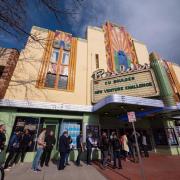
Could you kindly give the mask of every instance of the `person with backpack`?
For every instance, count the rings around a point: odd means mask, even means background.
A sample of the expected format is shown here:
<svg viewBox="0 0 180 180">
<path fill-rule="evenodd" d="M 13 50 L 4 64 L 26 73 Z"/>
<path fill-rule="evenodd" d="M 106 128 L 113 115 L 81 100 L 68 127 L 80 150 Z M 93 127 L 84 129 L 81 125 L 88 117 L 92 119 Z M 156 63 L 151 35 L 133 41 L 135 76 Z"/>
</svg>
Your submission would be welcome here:
<svg viewBox="0 0 180 180">
<path fill-rule="evenodd" d="M 81 166 L 80 161 L 82 152 L 84 152 L 83 139 L 83 135 L 81 131 L 80 134 L 77 136 L 76 141 L 77 146 L 78 154 L 77 158 L 76 163 L 77 166 Z"/>
<path fill-rule="evenodd" d="M 29 129 L 25 129 L 24 132 L 23 131 L 20 135 L 20 139 L 19 148 L 16 154 L 13 162 L 16 164 L 18 163 L 18 162 L 19 156 L 21 160 L 21 164 L 23 164 L 25 156 L 27 152 L 30 145 L 31 145 L 32 141 L 30 133 L 30 130 Z"/>
<path fill-rule="evenodd" d="M 68 145 L 68 147 L 65 159 L 65 166 L 68 165 L 70 165 L 68 161 L 71 150 L 71 144 L 73 141 L 70 135 L 69 135 L 67 139 Z"/>
<path fill-rule="evenodd" d="M 4 169 L 5 171 L 9 171 L 10 169 L 13 165 L 15 161 L 14 162 L 14 158 L 16 154 L 17 153 L 18 153 L 20 142 L 20 132 L 19 130 L 15 130 L 15 132 L 11 138 L 9 144 L 9 154 L 5 162 Z"/>
<path fill-rule="evenodd" d="M 114 168 L 122 169 L 121 158 L 120 159 L 121 155 L 121 144 L 118 138 L 116 132 L 113 136 L 113 138 L 111 142 L 113 150 L 114 165 L 113 168 L 116 169 Z M 116 160 L 118 163 L 118 167 L 116 162 Z"/>
<path fill-rule="evenodd" d="M 94 145 L 94 143 L 92 137 L 92 133 L 89 133 L 86 139 L 86 143 L 87 153 L 87 165 L 93 165 L 91 163 L 91 159 L 92 149 Z"/>
<path fill-rule="evenodd" d="M 109 151 L 109 141 L 107 137 L 107 135 L 104 131 L 102 134 L 102 136 L 100 142 L 100 146 L 102 157 L 102 164 L 103 168 L 105 168 L 107 164 L 108 155 Z"/>
</svg>

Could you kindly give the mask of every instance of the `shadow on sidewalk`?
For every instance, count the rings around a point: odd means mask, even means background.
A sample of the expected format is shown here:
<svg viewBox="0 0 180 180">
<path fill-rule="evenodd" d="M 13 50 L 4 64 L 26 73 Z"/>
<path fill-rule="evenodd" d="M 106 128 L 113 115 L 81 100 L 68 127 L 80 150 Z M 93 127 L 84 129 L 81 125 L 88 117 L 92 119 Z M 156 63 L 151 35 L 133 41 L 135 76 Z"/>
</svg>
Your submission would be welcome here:
<svg viewBox="0 0 180 180">
<path fill-rule="evenodd" d="M 109 163 L 107 167 L 108 169 L 114 173 L 118 174 L 119 175 L 123 178 L 127 180 L 131 180 L 131 178 L 126 176 L 119 172 L 112 168 L 114 167 Z M 95 166 L 98 171 L 99 171 L 102 175 L 104 170 L 101 168 L 101 163 L 97 161 L 93 161 L 93 164 L 97 165 Z"/>
</svg>

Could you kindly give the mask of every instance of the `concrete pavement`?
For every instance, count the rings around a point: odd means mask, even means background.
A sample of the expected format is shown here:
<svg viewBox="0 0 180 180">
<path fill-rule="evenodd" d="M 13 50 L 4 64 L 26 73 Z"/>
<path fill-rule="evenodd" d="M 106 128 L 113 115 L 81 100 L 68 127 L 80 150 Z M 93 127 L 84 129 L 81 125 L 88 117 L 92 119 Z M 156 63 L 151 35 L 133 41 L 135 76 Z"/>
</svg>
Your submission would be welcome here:
<svg viewBox="0 0 180 180">
<path fill-rule="evenodd" d="M 13 179 L 20 180 L 59 180 L 57 179 L 64 180 L 107 180 L 104 176 L 99 173 L 93 166 L 87 166 L 87 165 L 82 163 L 83 165 L 84 166 L 80 167 L 75 166 L 73 162 L 69 162 L 71 163 L 71 166 L 67 166 L 63 171 L 59 171 L 58 172 L 57 167 L 55 164 L 51 163 L 49 167 L 43 167 L 41 172 L 36 173 L 31 170 L 31 163 L 26 163 L 23 165 L 21 165 L 19 164 L 12 168 L 11 171 L 7 172 L 4 173 L 6 173 L 5 178 L 5 180 L 15 180 Z"/>
</svg>

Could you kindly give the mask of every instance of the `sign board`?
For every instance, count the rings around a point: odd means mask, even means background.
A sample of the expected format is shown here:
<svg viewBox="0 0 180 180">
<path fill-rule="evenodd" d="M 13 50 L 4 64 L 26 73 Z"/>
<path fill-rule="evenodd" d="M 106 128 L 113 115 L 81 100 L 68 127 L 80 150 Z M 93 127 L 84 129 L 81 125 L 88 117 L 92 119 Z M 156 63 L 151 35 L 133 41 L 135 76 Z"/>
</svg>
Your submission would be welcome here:
<svg viewBox="0 0 180 180">
<path fill-rule="evenodd" d="M 135 122 L 136 121 L 136 117 L 135 112 L 127 112 L 128 120 L 130 122 Z"/>
<path fill-rule="evenodd" d="M 154 73 L 152 69 L 147 69 L 143 70 L 128 72 L 124 72 L 119 74 L 108 76 L 106 74 L 104 78 L 105 73 L 101 70 L 100 69 L 102 75 L 100 76 L 95 76 L 99 78 L 94 78 L 92 81 L 92 103 L 96 103 L 107 96 L 114 94 L 127 95 L 127 96 L 144 97 L 149 97 L 158 96 L 159 94 L 159 90 L 156 79 Z"/>
</svg>

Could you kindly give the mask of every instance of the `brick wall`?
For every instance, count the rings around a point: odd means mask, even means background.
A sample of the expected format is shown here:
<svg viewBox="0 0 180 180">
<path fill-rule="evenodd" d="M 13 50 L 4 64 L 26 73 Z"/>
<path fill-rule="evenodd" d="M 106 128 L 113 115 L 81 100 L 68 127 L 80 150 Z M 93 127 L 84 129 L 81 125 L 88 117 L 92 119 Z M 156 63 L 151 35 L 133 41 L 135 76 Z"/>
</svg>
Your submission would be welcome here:
<svg viewBox="0 0 180 180">
<path fill-rule="evenodd" d="M 7 89 L 12 76 L 19 56 L 19 52 L 15 49 L 0 48 L 0 66 L 4 66 L 4 69 L 1 77 L 0 78 L 0 98 L 1 100 L 4 96 L 6 92 L 6 88 Z"/>
</svg>

